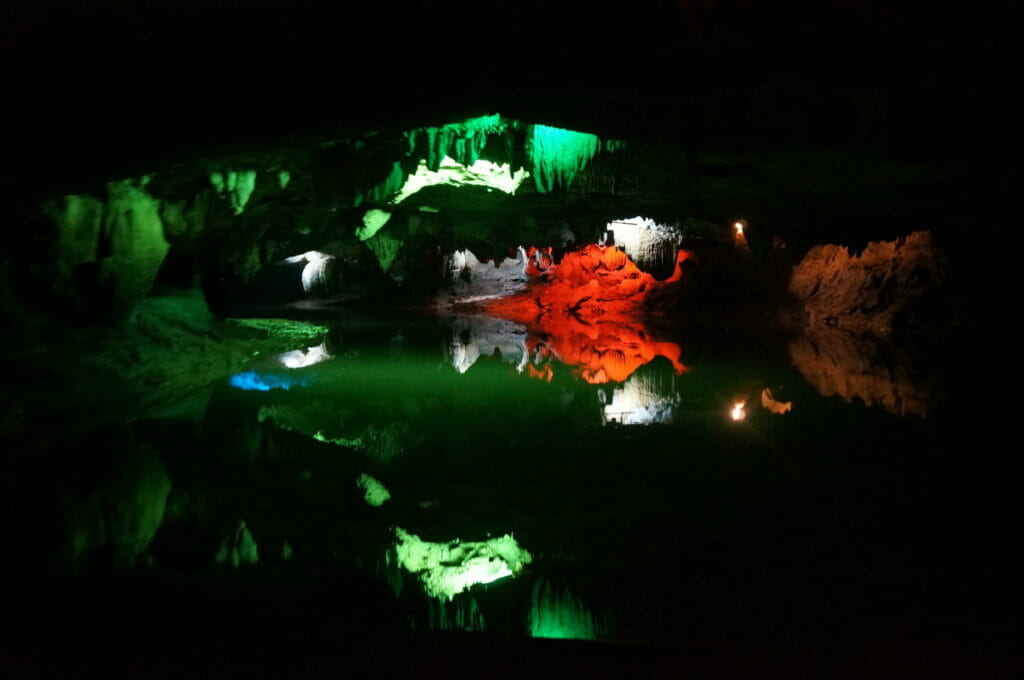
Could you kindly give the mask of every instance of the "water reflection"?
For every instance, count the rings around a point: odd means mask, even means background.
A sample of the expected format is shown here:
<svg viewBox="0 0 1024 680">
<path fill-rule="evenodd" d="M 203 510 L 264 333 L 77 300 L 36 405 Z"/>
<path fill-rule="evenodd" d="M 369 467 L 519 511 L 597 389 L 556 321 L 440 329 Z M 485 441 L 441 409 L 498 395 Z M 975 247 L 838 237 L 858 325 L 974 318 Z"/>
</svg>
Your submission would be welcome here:
<svg viewBox="0 0 1024 680">
<path fill-rule="evenodd" d="M 823 396 L 839 396 L 849 403 L 858 398 L 868 407 L 878 406 L 895 415 L 925 417 L 941 397 L 941 390 L 936 389 L 938 378 L 914 363 L 910 355 L 883 338 L 868 334 L 859 334 L 825 326 L 818 325 L 805 329 L 804 335 L 789 343 L 788 350 L 794 365 L 808 382 Z"/>
<path fill-rule="evenodd" d="M 283 367 L 294 369 L 308 367 L 332 358 L 332 356 L 327 348 L 326 343 L 322 343 L 316 346 L 309 347 L 304 350 L 298 349 L 283 353 L 278 356 L 278 361 Z"/>
<path fill-rule="evenodd" d="M 623 384 L 613 389 L 611 399 L 602 407 L 602 422 L 606 424 L 611 422 L 627 425 L 641 425 L 671 422 L 681 399 L 671 378 L 667 380 L 662 375 L 646 373 L 633 375 Z M 606 391 L 602 390 L 599 394 L 604 402 Z"/>
<path fill-rule="evenodd" d="M 655 341 L 640 320 L 616 323 L 608 322 L 597 326 L 563 321 L 557 325 L 563 333 L 548 332 L 548 325 L 542 321 L 530 327 L 524 324 L 487 316 L 458 317 L 451 320 L 452 338 L 449 347 L 449 362 L 460 373 L 464 373 L 482 357 L 499 355 L 504 362 L 514 365 L 518 371 L 549 382 L 558 371 L 553 364 L 564 364 L 577 376 L 591 384 L 620 383 L 627 381 L 637 369 L 660 357 L 667 359 L 678 376 L 686 370 L 680 359 L 682 351 L 678 343 Z"/>
<path fill-rule="evenodd" d="M 108 552 L 125 568 L 151 564 L 175 576 L 261 579 L 268 572 L 301 582 L 316 564 L 344 565 L 381 586 L 372 604 L 401 610 L 400 625 L 582 639 L 650 636 L 656 626 L 629 628 L 650 610 L 646 582 L 673 583 L 680 567 L 663 561 L 658 548 L 684 497 L 691 531 L 721 531 L 725 537 L 741 530 L 720 517 L 719 497 L 737 499 L 732 470 L 766 481 L 759 492 L 773 492 L 771 447 L 801 447 L 808 457 L 819 457 L 830 428 L 854 411 L 815 396 L 787 360 L 785 342 L 743 337 L 732 342 L 687 337 L 687 367 L 683 367 L 681 343 L 655 339 L 641 320 L 587 323 L 570 315 L 554 314 L 526 323 L 483 315 L 380 323 L 348 322 L 324 330 L 327 341 L 294 338 L 294 352 L 261 354 L 243 374 L 269 386 L 268 376 L 285 377 L 304 388 L 242 391 L 223 380 L 200 427 L 149 426 L 157 448 L 134 452 L 114 485 L 83 493 L 66 525 L 65 559 L 74 562 Z M 818 361 L 836 351 L 832 338 L 803 338 L 788 345 L 798 369 L 809 370 L 800 350 L 807 342 Z M 643 587 L 621 577 L 635 568 Z M 828 362 L 823 374 L 842 384 Z M 734 516 L 751 515 L 740 505 Z"/>
</svg>

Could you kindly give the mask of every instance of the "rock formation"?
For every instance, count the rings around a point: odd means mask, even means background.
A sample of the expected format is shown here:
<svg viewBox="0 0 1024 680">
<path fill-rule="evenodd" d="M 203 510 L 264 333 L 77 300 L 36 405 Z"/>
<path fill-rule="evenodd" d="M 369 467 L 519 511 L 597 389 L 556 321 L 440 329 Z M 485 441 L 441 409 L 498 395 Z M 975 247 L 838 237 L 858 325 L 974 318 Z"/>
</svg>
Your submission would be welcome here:
<svg viewBox="0 0 1024 680">
<path fill-rule="evenodd" d="M 919 231 L 893 241 L 871 242 L 860 255 L 851 255 L 848 248 L 836 245 L 823 245 L 812 248 L 795 269 L 790 280 L 789 289 L 801 304 L 809 327 L 832 326 L 858 332 L 870 332 L 887 335 L 899 325 L 908 322 L 930 295 L 948 279 L 946 258 L 936 249 L 931 233 Z"/>
</svg>

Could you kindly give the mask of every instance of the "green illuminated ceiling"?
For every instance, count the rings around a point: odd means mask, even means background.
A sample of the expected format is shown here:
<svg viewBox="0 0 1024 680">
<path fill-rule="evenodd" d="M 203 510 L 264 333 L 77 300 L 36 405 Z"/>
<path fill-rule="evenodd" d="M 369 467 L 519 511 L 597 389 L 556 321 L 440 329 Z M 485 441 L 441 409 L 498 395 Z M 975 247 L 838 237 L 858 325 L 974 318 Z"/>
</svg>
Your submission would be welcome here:
<svg viewBox="0 0 1024 680">
<path fill-rule="evenodd" d="M 548 193 L 561 189 L 568 189 L 576 175 L 582 171 L 601 147 L 601 140 L 595 135 L 542 125 L 534 125 L 529 144 L 529 152 L 532 162 L 532 170 L 537 190 L 542 193 Z"/>
<path fill-rule="evenodd" d="M 441 184 L 451 186 L 474 185 L 497 189 L 506 193 L 514 193 L 524 179 L 532 174 L 537 192 L 546 193 L 568 190 L 575 178 L 599 151 L 612 152 L 624 146 L 621 140 L 602 140 L 596 135 L 539 124 L 531 126 L 495 113 L 441 126 L 419 128 L 403 133 L 407 143 L 405 157 L 419 159 L 414 173 L 403 170 L 403 162 L 395 161 L 388 175 L 373 187 L 357 195 L 355 205 L 370 201 L 398 204 L 425 187 Z M 483 158 L 488 144 L 501 140 L 500 155 L 516 157 L 503 163 Z M 532 170 L 528 171 L 521 164 L 528 164 Z"/>
</svg>

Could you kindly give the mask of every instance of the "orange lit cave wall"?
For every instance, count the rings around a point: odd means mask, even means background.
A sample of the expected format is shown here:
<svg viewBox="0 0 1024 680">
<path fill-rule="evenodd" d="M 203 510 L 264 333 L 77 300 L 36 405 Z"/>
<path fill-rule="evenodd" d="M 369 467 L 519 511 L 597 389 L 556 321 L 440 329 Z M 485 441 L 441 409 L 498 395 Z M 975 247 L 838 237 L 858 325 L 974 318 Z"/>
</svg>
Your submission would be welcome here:
<svg viewBox="0 0 1024 680">
<path fill-rule="evenodd" d="M 553 357 L 574 367 L 581 377 L 591 383 L 622 382 L 641 366 L 660 356 L 667 357 L 678 375 L 686 369 L 680 361 L 681 349 L 676 343 L 655 341 L 644 325 L 645 304 L 652 291 L 679 281 L 682 276 L 681 264 L 691 256 L 689 252 L 680 250 L 677 255 L 674 273 L 661 283 L 642 270 L 618 247 L 591 244 L 575 252 L 567 253 L 559 263 L 554 263 L 550 249 L 529 248 L 527 269 L 528 283 L 525 292 L 486 303 L 484 312 L 525 324 L 529 330 L 528 350 L 536 363 Z M 553 370 L 546 364 L 543 368 L 530 367 L 529 375 L 550 381 Z"/>
</svg>

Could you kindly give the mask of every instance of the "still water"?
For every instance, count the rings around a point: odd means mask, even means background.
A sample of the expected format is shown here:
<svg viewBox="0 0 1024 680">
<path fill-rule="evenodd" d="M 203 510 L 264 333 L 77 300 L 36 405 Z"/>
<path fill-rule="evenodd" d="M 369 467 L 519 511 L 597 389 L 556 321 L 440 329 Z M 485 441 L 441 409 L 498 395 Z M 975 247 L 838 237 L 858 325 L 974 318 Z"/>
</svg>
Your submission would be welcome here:
<svg viewBox="0 0 1024 680">
<path fill-rule="evenodd" d="M 53 639 L 56 653 L 69 643 L 95 654 L 112 640 L 143 650 L 161 640 L 182 640 L 233 659 L 257 641 L 270 650 L 361 635 L 379 639 L 439 632 L 506 638 L 550 637 L 662 643 L 743 636 L 794 639 L 957 634 L 967 627 L 999 632 L 1012 617 L 1016 600 L 990 594 L 1010 581 L 1013 565 L 1001 555 L 1011 479 L 999 473 L 998 450 L 985 445 L 987 405 L 950 370 L 956 351 L 942 346 L 938 361 L 921 362 L 922 352 L 888 348 L 882 341 L 722 327 L 654 328 L 631 324 L 576 328 L 563 336 L 488 317 L 412 315 L 345 316 L 319 311 L 306 317 L 323 330 L 283 352 L 265 352 L 194 398 L 156 414 L 107 413 L 126 422 L 117 435 L 83 440 L 41 461 L 10 493 L 20 508 L 12 544 L 22 548 L 11 609 L 20 613 L 11 640 Z M 83 417 L 69 411 L 62 422 L 70 426 Z"/>
<path fill-rule="evenodd" d="M 174 487 L 147 555 L 165 574 L 232 575 L 267 590 L 305 589 L 307 578 L 348 580 L 353 584 L 333 615 L 342 630 L 369 616 L 386 630 L 459 630 L 591 639 L 656 640 L 739 631 L 783 633 L 794 628 L 828 630 L 876 626 L 881 611 L 917 621 L 934 615 L 916 577 L 922 557 L 904 531 L 891 528 L 917 519 L 903 511 L 915 493 L 905 487 L 908 460 L 937 436 L 928 419 L 820 392 L 792 362 L 793 339 L 762 333 L 715 331 L 656 341 L 645 327 L 572 339 L 534 335 L 515 323 L 482 317 L 328 322 L 323 338 L 283 354 L 255 357 L 250 367 L 216 386 L 193 441 L 162 456 Z M 167 425 L 152 423 L 153 438 L 167 438 Z"/>
</svg>

